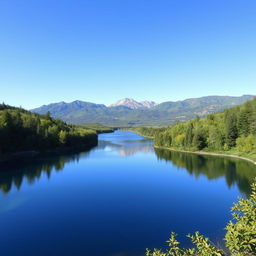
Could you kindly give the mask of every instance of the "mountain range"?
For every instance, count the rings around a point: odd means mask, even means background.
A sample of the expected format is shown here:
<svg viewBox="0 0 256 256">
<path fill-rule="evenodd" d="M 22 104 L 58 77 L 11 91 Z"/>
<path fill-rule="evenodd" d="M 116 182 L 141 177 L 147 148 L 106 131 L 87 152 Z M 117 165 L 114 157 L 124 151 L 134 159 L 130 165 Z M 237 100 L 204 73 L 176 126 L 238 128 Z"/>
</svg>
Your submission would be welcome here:
<svg viewBox="0 0 256 256">
<path fill-rule="evenodd" d="M 108 107 L 124 106 L 128 107 L 132 109 L 145 109 L 153 107 L 157 105 L 158 104 L 153 101 L 145 101 L 139 102 L 134 100 L 134 99 L 129 98 L 126 98 L 122 99 L 113 104 L 112 104 Z"/>
<path fill-rule="evenodd" d="M 196 116 L 204 116 L 210 113 L 220 112 L 226 108 L 241 104 L 253 98 L 253 95 L 244 95 L 239 97 L 227 96 L 209 96 L 198 98 L 193 98 L 180 101 L 169 101 L 158 104 L 152 101 L 148 101 L 138 102 L 133 99 L 127 98 L 120 100 L 114 104 L 107 106 L 103 104 L 98 104 L 77 100 L 70 103 L 62 102 L 45 105 L 38 108 L 32 109 L 32 111 L 43 115 L 49 111 L 53 117 L 61 119 L 69 123 L 81 124 L 84 123 L 99 123 L 110 126 L 137 126 L 141 125 L 146 126 L 154 126 L 169 125 L 177 122 L 178 121 L 185 121 L 193 118 Z"/>
</svg>

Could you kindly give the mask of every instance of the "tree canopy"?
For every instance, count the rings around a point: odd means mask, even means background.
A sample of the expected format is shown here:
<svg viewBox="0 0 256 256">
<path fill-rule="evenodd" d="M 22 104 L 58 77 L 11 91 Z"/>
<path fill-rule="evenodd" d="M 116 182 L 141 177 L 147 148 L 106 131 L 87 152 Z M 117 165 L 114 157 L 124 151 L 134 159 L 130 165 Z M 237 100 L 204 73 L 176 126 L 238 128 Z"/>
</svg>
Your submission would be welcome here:
<svg viewBox="0 0 256 256">
<path fill-rule="evenodd" d="M 195 151 L 201 150 L 208 151 L 225 151 L 236 150 L 242 153 L 254 155 L 256 154 L 256 99 L 235 107 L 230 108 L 221 113 L 211 114 L 203 118 L 198 118 L 185 122 L 181 122 L 169 127 L 162 131 L 157 132 L 154 137 L 156 146 Z"/>
<path fill-rule="evenodd" d="M 77 145 L 82 146 L 97 144 L 97 135 L 95 131 L 81 127 L 70 125 L 60 120 L 52 118 L 49 113 L 42 115 L 37 114 L 24 110 L 24 109 L 12 107 L 4 104 L 0 104 L 0 154 L 19 151 L 32 150 L 39 150 L 41 151 L 65 147 L 74 147 Z"/>
</svg>

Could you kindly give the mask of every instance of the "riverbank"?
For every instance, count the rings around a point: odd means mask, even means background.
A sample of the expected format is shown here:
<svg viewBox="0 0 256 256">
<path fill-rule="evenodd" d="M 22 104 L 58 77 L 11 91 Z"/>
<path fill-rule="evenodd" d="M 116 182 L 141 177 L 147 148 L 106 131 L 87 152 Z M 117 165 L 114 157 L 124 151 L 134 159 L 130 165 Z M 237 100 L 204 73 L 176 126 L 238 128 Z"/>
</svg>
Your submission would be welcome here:
<svg viewBox="0 0 256 256">
<path fill-rule="evenodd" d="M 159 146 L 154 145 L 154 148 L 164 149 L 167 150 L 179 152 L 184 153 L 188 153 L 202 155 L 207 155 L 218 156 L 234 158 L 247 161 L 252 163 L 256 165 L 256 154 L 254 154 L 251 156 L 245 153 L 239 152 L 235 150 L 229 151 L 220 151 L 216 152 L 204 151 L 198 151 L 179 149 L 175 148 L 171 148 L 167 147 Z M 155 140 L 154 139 L 154 137 L 150 137 L 144 134 L 136 129 L 128 129 L 146 138 Z"/>
<path fill-rule="evenodd" d="M 154 137 L 152 136 L 148 136 L 141 133 L 137 131 L 131 130 L 130 131 L 134 132 L 139 135 L 146 138 L 147 139 L 152 139 L 153 141 Z"/>
<path fill-rule="evenodd" d="M 256 161 L 255 160 L 250 158 L 249 156 L 245 157 L 246 156 L 241 156 L 226 152 L 216 152 L 198 151 L 194 151 L 184 150 L 172 148 L 158 146 L 154 145 L 154 148 L 162 149 L 172 151 L 184 153 L 188 153 L 200 155 L 205 155 L 218 156 L 234 158 L 247 161 L 252 163 L 256 165 Z"/>
</svg>

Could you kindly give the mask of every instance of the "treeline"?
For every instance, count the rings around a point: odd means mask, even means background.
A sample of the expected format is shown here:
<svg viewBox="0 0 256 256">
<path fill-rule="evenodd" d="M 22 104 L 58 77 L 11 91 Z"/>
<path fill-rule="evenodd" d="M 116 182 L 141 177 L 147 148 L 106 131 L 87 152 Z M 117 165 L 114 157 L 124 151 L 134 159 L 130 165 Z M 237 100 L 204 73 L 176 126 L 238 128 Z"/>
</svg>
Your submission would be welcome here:
<svg viewBox="0 0 256 256">
<path fill-rule="evenodd" d="M 245 103 L 245 104 L 228 109 L 221 113 L 207 115 L 204 119 L 198 117 L 190 121 L 177 124 L 167 128 L 162 132 L 157 133 L 155 136 L 155 145 L 157 146 L 196 151 L 198 150 L 213 151 L 236 151 L 248 154 L 256 154 L 256 99 L 252 100 Z"/>
<path fill-rule="evenodd" d="M 41 115 L 30 112 L 23 109 L 9 106 L 4 104 L 0 104 L 0 154 L 12 152 L 32 150 L 42 151 L 51 149 L 55 149 L 67 147 L 81 147 L 95 145 L 97 144 L 97 136 L 96 132 L 91 130 L 66 124 L 65 122 L 52 118 L 48 112 L 46 115 Z"/>
<path fill-rule="evenodd" d="M 155 126 L 157 127 L 131 127 L 121 128 L 124 130 L 128 130 L 133 131 L 141 135 L 149 138 L 153 138 L 158 134 L 165 131 L 167 129 L 164 127 L 159 127 Z"/>
<path fill-rule="evenodd" d="M 110 133 L 115 131 L 115 128 L 103 125 L 99 123 L 88 123 L 84 124 L 78 125 L 76 126 L 79 127 L 89 129 L 96 131 L 96 133 L 100 134 L 101 133 Z"/>
</svg>

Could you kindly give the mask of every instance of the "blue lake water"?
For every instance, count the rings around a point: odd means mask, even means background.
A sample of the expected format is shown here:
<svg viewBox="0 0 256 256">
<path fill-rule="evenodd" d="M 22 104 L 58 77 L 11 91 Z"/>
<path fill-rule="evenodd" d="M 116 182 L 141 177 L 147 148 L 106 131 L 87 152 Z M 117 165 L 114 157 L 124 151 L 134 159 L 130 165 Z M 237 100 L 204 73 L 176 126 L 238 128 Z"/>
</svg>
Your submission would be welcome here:
<svg viewBox="0 0 256 256">
<path fill-rule="evenodd" d="M 230 211 L 233 202 L 237 201 L 238 196 L 247 197 L 250 192 L 250 183 L 256 175 L 256 169 L 254 165 L 241 160 L 218 157 L 201 156 L 154 149 L 151 141 L 129 131 L 116 131 L 115 133 L 101 134 L 99 138 L 99 145 L 87 152 L 61 156 L 45 157 L 32 162 L 11 169 L 3 168 L 0 173 L 0 247 L 1 255 L 8 256 L 59 256 L 73 255 L 80 256 L 140 256 L 145 254 L 145 248 L 163 247 L 171 232 L 174 231 L 179 234 L 178 238 L 184 246 L 188 246 L 190 241 L 185 238 L 186 234 L 198 231 L 207 236 L 215 243 L 222 243 L 224 228 L 231 216 Z"/>
</svg>

